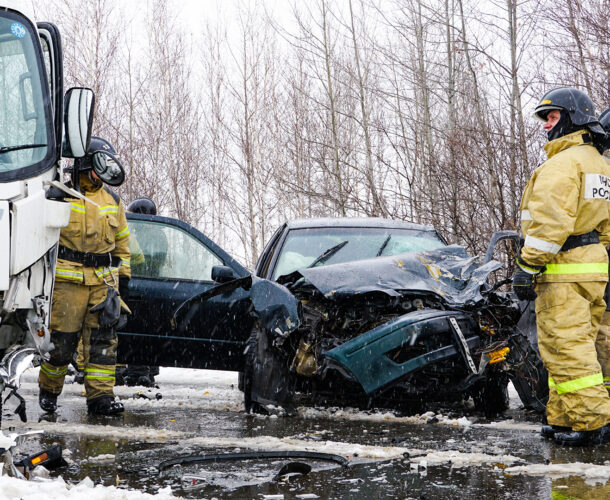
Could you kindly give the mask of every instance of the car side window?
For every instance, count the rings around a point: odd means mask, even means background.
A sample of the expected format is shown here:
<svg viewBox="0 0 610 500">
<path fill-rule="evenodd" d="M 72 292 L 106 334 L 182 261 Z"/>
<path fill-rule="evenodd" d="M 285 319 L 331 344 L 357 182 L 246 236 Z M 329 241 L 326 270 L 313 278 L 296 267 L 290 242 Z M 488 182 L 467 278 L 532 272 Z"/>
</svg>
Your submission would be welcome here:
<svg viewBox="0 0 610 500">
<path fill-rule="evenodd" d="M 212 266 L 224 264 L 215 254 L 200 241 L 181 229 L 170 225 L 154 222 L 129 220 L 130 234 L 131 269 L 133 277 L 183 279 L 201 281 L 211 281 Z"/>
</svg>

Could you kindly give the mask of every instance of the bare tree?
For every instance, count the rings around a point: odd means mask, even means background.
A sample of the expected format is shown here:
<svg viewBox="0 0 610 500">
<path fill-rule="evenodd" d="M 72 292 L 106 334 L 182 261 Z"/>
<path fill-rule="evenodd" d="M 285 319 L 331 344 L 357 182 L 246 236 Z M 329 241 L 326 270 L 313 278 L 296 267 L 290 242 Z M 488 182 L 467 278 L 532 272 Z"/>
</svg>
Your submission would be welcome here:
<svg viewBox="0 0 610 500">
<path fill-rule="evenodd" d="M 252 266 L 275 226 L 292 217 L 377 215 L 433 224 L 455 241 L 478 253 L 484 251 L 489 234 L 498 229 L 517 228 L 521 190 L 534 167 L 542 158 L 544 137 L 530 113 L 544 91 L 561 84 L 584 88 L 602 110 L 610 101 L 610 0 L 558 0 L 551 5 L 539 0 L 366 0 L 293 2 L 291 20 L 264 15 L 265 0 L 251 0 L 219 5 L 220 13 L 191 39 L 183 32 L 175 3 L 150 0 L 131 18 L 129 6 L 114 0 L 51 0 L 36 6 L 45 18 L 58 24 L 63 35 L 67 83 L 93 87 L 98 99 L 95 133 L 112 140 L 127 166 L 129 179 L 119 191 L 127 198 L 150 195 L 163 211 L 199 226 Z"/>
</svg>

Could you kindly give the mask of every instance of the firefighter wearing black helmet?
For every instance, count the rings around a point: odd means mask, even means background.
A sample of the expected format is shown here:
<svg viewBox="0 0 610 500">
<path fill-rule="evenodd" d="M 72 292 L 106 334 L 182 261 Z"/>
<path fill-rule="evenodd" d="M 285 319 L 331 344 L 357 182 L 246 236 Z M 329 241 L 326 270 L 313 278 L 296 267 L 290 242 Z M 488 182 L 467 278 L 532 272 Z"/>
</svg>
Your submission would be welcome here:
<svg viewBox="0 0 610 500">
<path fill-rule="evenodd" d="M 155 380 L 155 376 L 159 374 L 159 366 L 154 366 L 129 364 L 121 370 L 117 367 L 117 373 L 120 372 L 124 383 L 129 386 L 142 385 L 140 386 L 150 387 L 154 386 Z M 145 256 L 135 233 L 138 229 L 134 229 L 130 239 L 131 260 L 134 272 L 139 272 L 146 276 L 151 274 L 154 260 L 159 261 L 159 256 L 151 251 L 150 245 L 146 244 L 147 255 Z M 153 200 L 147 197 L 143 197 L 133 200 L 127 207 L 127 211 L 133 213 L 140 214 L 153 215 L 157 215 L 157 207 Z M 164 248 L 162 261 L 164 262 L 167 251 L 167 242 L 164 232 L 155 233 L 154 242 L 154 248 Z M 147 243 L 146 235 L 139 235 Z"/>
<path fill-rule="evenodd" d="M 129 204 L 127 208 L 128 212 L 137 213 L 151 215 L 157 215 L 157 209 L 156 205 L 153 200 L 147 197 L 142 197 L 136 199 Z"/>
<path fill-rule="evenodd" d="M 535 111 L 535 116 L 543 121 L 548 140 L 544 147 L 549 159 L 535 170 L 524 191 L 521 206 L 521 227 L 524 238 L 524 244 L 517 258 L 519 269 L 513 278 L 513 288 L 522 300 L 536 299 L 536 308 L 539 350 L 549 374 L 549 401 L 547 405 L 547 425 L 543 426 L 542 435 L 568 445 L 593 445 L 610 441 L 610 397 L 604 386 L 602 371 L 595 346 L 602 317 L 606 307 L 603 297 L 608 277 L 608 256 L 605 248 L 610 242 L 610 169 L 598 151 L 605 140 L 605 133 L 594 113 L 593 103 L 585 93 L 573 88 L 563 87 L 552 90 L 543 96 Z"/>
<path fill-rule="evenodd" d="M 114 401 L 114 376 L 116 360 L 117 338 L 114 328 L 129 310 L 118 294 L 126 289 L 130 276 L 129 231 L 123 205 L 118 195 L 103 184 L 120 185 L 124 179 L 124 171 L 117 158 L 114 148 L 104 139 L 93 137 L 86 156 L 76 161 L 72 169 L 73 186 L 81 192 L 85 198 L 66 198 L 71 210 L 69 223 L 60 233 L 50 324 L 52 348 L 49 360 L 42 363 L 39 376 L 39 404 L 45 412 L 54 412 L 57 407 L 57 397 L 61 393 L 67 369 L 81 336 L 85 353 L 84 380 L 89 413 L 111 415 L 123 411 L 123 404 Z"/>
</svg>

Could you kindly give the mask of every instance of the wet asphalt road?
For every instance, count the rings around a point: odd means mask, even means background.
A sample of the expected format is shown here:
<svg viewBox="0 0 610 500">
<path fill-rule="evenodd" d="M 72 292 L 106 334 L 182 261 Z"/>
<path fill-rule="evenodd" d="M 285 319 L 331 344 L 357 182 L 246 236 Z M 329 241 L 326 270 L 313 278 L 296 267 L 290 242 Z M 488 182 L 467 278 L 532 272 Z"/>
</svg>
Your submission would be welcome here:
<svg viewBox="0 0 610 500">
<path fill-rule="evenodd" d="M 382 412 L 345 412 L 340 410 L 303 410 L 296 416 L 261 417 L 244 414 L 240 392 L 227 382 L 174 383 L 164 380 L 162 371 L 159 389 L 118 387 L 116 392 L 126 405 L 126 412 L 121 418 L 87 416 L 81 385 L 66 385 L 56 418 L 40 420 L 42 415 L 36 403 L 37 391 L 34 374 L 25 374 L 21 392 L 28 402 L 28 424 L 20 424 L 17 417 L 9 414 L 7 404 L 3 416 L 3 430 L 13 425 L 46 431 L 20 448 L 24 454 L 38 451 L 61 442 L 69 464 L 51 474 L 60 475 L 68 482 L 78 482 L 88 475 L 96 484 L 117 485 L 152 493 L 170 485 L 174 495 L 187 498 L 567 498 L 610 499 L 610 480 L 582 469 L 575 475 L 560 478 L 548 474 L 553 466 L 561 468 L 563 463 L 591 464 L 602 466 L 602 476 L 610 470 L 610 444 L 593 449 L 563 448 L 538 437 L 538 417 L 519 408 L 517 401 L 501 421 L 489 422 L 469 408 L 445 408 L 437 412 L 437 417 L 395 418 Z M 349 458 L 347 468 L 328 461 L 310 461 L 305 459 L 245 460 L 236 462 L 176 466 L 160 473 L 157 467 L 164 460 L 186 455 L 303 448 L 313 451 L 337 453 Z M 305 463 L 312 467 L 308 474 L 294 474 L 278 479 L 274 477 L 286 462 Z M 507 467 L 529 465 L 546 471 L 542 476 L 517 474 Z M 151 399 L 136 396 L 138 391 Z"/>
</svg>

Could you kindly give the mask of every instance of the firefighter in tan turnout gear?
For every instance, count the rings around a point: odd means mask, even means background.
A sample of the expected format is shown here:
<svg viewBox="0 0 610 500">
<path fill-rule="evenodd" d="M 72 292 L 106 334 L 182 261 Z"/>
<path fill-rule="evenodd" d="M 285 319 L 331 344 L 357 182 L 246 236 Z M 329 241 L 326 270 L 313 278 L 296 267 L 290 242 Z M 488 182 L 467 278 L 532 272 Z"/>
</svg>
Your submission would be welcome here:
<svg viewBox="0 0 610 500">
<path fill-rule="evenodd" d="M 517 260 L 519 268 L 513 278 L 513 289 L 522 300 L 535 299 L 539 350 L 549 374 L 549 400 L 547 406 L 547 424 L 542 429 L 542 435 L 564 445 L 593 445 L 610 441 L 610 397 L 605 387 L 596 345 L 603 313 L 606 308 L 604 292 L 608 278 L 608 258 L 606 247 L 610 242 L 610 168 L 599 153 L 605 141 L 605 133 L 594 113 L 593 103 L 587 95 L 576 89 L 564 87 L 552 90 L 543 96 L 535 111 L 536 116 L 543 121 L 549 139 L 544 148 L 549 159 L 535 170 L 524 191 L 521 206 L 521 220 L 524 243 Z"/>
<path fill-rule="evenodd" d="M 86 156 L 81 160 L 76 160 L 73 169 L 73 187 L 83 193 L 87 200 L 76 198 L 67 199 L 71 206 L 70 224 L 61 229 L 50 323 L 51 337 L 54 346 L 49 359 L 41 365 L 39 377 L 39 401 L 41 408 L 47 412 L 54 412 L 57 408 L 57 397 L 61 393 L 68 365 L 72 359 L 81 334 L 85 353 L 84 379 L 88 411 L 95 414 L 112 415 L 123 411 L 123 404 L 114 401 L 113 395 L 117 346 L 115 327 L 129 310 L 119 296 L 121 289 L 125 295 L 130 275 L 129 232 L 123 205 L 119 197 L 103 183 L 116 186 L 124 181 L 124 170 L 114 155 L 115 151 L 106 140 L 93 137 Z"/>
</svg>

